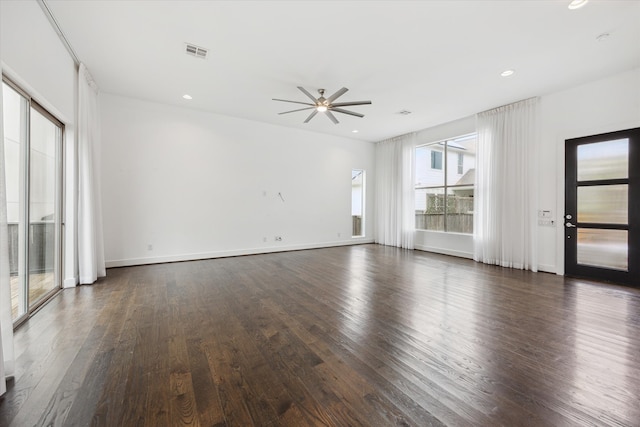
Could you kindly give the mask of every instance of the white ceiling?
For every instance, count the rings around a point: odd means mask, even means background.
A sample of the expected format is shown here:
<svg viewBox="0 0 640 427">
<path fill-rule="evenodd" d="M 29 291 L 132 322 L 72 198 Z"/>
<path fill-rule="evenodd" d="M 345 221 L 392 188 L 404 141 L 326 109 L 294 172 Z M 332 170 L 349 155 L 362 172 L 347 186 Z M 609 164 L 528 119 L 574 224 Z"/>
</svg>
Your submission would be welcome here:
<svg viewBox="0 0 640 427">
<path fill-rule="evenodd" d="M 80 60 L 85 63 L 103 92 L 111 93 L 285 126 L 373 141 L 433 126 L 528 97 L 546 94 L 640 66 L 640 1 L 591 0 L 585 7 L 572 11 L 567 8 L 569 0 L 499 1 L 100 1 L 47 0 L 49 6 Z M 282 115 L 277 113 L 295 109 L 296 105 L 270 100 L 274 98 L 308 101 L 295 86 L 302 86 L 314 94 L 319 87 L 331 94 L 343 86 L 351 89 L 337 101 L 371 100 L 373 104 L 349 108 L 366 115 L 362 118 L 337 114 L 338 126 L 319 113 L 309 124 L 302 124 L 309 113 L 305 111 Z M 185 41 L 210 49 L 209 58 L 204 60 L 185 55 Z M 500 71 L 511 68 L 517 72 L 509 78 L 500 77 Z M 595 40 L 603 32 L 611 35 L 604 41 Z M 182 94 L 191 94 L 193 101 L 183 100 Z M 396 114 L 402 110 L 412 111 L 410 115 Z"/>
</svg>

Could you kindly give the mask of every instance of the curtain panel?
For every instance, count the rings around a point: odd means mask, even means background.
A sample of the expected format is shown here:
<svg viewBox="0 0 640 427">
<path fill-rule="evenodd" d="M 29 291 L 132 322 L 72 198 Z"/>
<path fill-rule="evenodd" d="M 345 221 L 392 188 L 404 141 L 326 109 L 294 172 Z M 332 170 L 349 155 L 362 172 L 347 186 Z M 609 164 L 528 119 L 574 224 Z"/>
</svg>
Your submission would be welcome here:
<svg viewBox="0 0 640 427">
<path fill-rule="evenodd" d="M 3 112 L 3 93 L 2 86 L 0 83 L 0 396 L 6 392 L 6 383 L 4 379 L 14 374 L 13 322 L 11 312 L 11 299 L 9 257 L 9 245 L 8 222 L 6 196 L 5 155 L 4 145 Z M 0 77 L 2 74 L 2 53 L 0 47 Z"/>
<path fill-rule="evenodd" d="M 537 271 L 537 202 L 538 162 L 537 158 L 539 98 L 532 98 L 477 114 L 478 148 L 476 175 L 474 228 L 474 259 L 479 262 L 507 267 Z"/>
<path fill-rule="evenodd" d="M 79 84 L 78 93 L 78 199 L 78 257 L 79 279 L 80 284 L 90 284 L 95 282 L 97 278 L 106 276 L 104 252 L 99 164 L 100 130 L 98 102 L 98 88 L 84 64 L 80 64 L 78 80 Z"/>
<path fill-rule="evenodd" d="M 379 142 L 376 146 L 376 176 L 375 243 L 409 249 L 414 249 L 415 221 L 415 179 L 414 175 L 416 137 L 414 133 Z"/>
</svg>

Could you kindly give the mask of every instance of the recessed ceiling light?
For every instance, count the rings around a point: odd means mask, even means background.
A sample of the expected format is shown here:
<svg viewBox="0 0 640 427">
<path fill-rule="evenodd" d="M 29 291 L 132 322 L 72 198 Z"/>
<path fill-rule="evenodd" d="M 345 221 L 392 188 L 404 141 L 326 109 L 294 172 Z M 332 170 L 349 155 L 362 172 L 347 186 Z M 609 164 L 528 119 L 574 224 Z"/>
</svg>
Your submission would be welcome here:
<svg viewBox="0 0 640 427">
<path fill-rule="evenodd" d="M 500 75 L 503 77 L 507 77 L 512 75 L 516 72 L 512 69 L 510 69 L 503 71 Z"/>
<path fill-rule="evenodd" d="M 352 133 L 356 133 L 360 132 L 356 129 L 352 130 Z"/>
<path fill-rule="evenodd" d="M 187 94 L 186 94 L 182 96 L 184 97 L 183 98 L 187 100 L 191 100 L 192 98 L 193 97 Z"/>
<path fill-rule="evenodd" d="M 588 0 L 572 0 L 568 6 L 568 7 L 570 10 L 574 10 L 582 7 L 588 3 Z"/>
</svg>

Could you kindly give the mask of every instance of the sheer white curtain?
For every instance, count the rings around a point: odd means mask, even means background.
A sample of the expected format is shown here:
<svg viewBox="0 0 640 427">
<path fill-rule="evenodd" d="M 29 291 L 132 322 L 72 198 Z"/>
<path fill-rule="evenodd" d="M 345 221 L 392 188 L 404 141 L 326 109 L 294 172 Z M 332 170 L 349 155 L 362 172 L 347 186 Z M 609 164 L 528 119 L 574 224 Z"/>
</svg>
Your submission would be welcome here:
<svg viewBox="0 0 640 427">
<path fill-rule="evenodd" d="M 81 284 L 90 284 L 95 282 L 98 278 L 106 275 L 104 255 L 99 163 L 100 135 L 98 101 L 98 88 L 84 64 L 80 64 L 78 80 L 79 84 L 78 92 L 79 96 L 78 105 L 78 250 L 79 280 Z"/>
<path fill-rule="evenodd" d="M 6 392 L 6 383 L 3 378 L 13 375 L 14 365 L 13 330 L 13 326 L 11 312 L 11 298 L 9 264 L 9 251 L 8 246 L 9 240 L 7 218 L 6 189 L 5 172 L 4 143 L 3 116 L 3 99 L 2 84 L 0 84 L 0 396 Z M 2 53 L 0 47 L 0 77 L 2 73 Z"/>
<path fill-rule="evenodd" d="M 537 271 L 537 181 L 538 97 L 525 100 L 477 114 L 478 148 L 476 180 L 474 227 L 474 259 L 480 262 L 508 267 Z"/>
<path fill-rule="evenodd" d="M 376 177 L 375 242 L 381 244 L 400 247 L 410 249 L 414 249 L 415 219 L 415 194 L 414 183 L 415 153 L 416 137 L 414 133 L 379 142 L 376 146 Z"/>
</svg>

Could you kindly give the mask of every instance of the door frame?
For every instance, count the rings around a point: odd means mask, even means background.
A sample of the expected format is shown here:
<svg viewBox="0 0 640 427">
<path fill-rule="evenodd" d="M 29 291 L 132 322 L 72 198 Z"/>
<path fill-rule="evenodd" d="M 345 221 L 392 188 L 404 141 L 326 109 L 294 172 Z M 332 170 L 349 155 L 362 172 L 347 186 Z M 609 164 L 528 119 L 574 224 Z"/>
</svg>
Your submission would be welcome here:
<svg viewBox="0 0 640 427">
<path fill-rule="evenodd" d="M 64 187 L 65 165 L 64 161 L 65 151 L 65 124 L 52 114 L 19 85 L 13 81 L 10 77 L 3 73 L 0 77 L 0 82 L 6 84 L 26 99 L 28 113 L 26 125 L 27 140 L 24 177 L 25 181 L 25 215 L 21 219 L 25 224 L 25 240 L 29 241 L 29 230 L 30 224 L 29 215 L 31 162 L 30 158 L 31 136 L 31 109 L 35 110 L 44 117 L 49 120 L 60 129 L 60 135 L 59 142 L 56 147 L 56 180 L 54 218 L 55 216 L 55 239 L 54 270 L 56 287 L 41 296 L 34 305 L 29 299 L 29 281 L 30 277 L 29 258 L 29 243 L 25 244 L 23 256 L 25 264 L 26 287 L 24 296 L 25 312 L 13 321 L 13 328 L 15 329 L 22 324 L 63 288 L 64 242 L 64 210 L 65 194 Z"/>
<path fill-rule="evenodd" d="M 640 275 L 640 263 L 632 260 L 639 260 L 640 250 L 640 127 L 580 137 L 565 139 L 562 149 L 564 155 L 562 179 L 564 183 L 562 195 L 564 199 L 564 210 L 560 228 L 562 243 L 561 252 L 563 256 L 562 264 L 565 275 L 607 281 L 634 286 L 640 286 L 637 279 Z M 628 217 L 628 271 L 624 271 L 583 265 L 570 265 L 570 263 L 577 263 L 575 250 L 571 250 L 567 245 L 568 237 L 576 241 L 577 228 L 568 228 L 565 224 L 569 221 L 577 225 L 577 213 L 573 207 L 569 205 L 571 197 L 567 197 L 571 191 L 575 194 L 577 188 L 577 176 L 567 177 L 568 172 L 572 169 L 576 171 L 577 162 L 576 151 L 579 145 L 613 140 L 622 138 L 629 138 L 629 174 Z M 566 218 L 567 214 L 573 215 L 571 221 Z M 610 227 L 605 226 L 604 228 L 620 228 L 614 226 Z M 590 228 L 588 224 L 583 224 L 586 228 Z"/>
<path fill-rule="evenodd" d="M 55 275 L 54 279 L 57 286 L 41 296 L 37 302 L 33 303 L 27 298 L 27 318 L 29 317 L 45 304 L 56 294 L 62 289 L 63 275 L 63 235 L 64 223 L 63 219 L 64 197 L 64 168 L 65 124 L 58 119 L 40 104 L 32 98 L 30 98 L 30 107 L 32 108 L 59 128 L 60 133 L 59 142 L 56 146 L 56 166 L 55 177 L 56 183 L 54 207 L 54 223 L 56 226 L 54 231 L 55 235 L 54 239 L 56 251 L 54 255 L 54 271 Z M 27 173 L 30 173 L 31 163 L 29 160 Z"/>
</svg>

